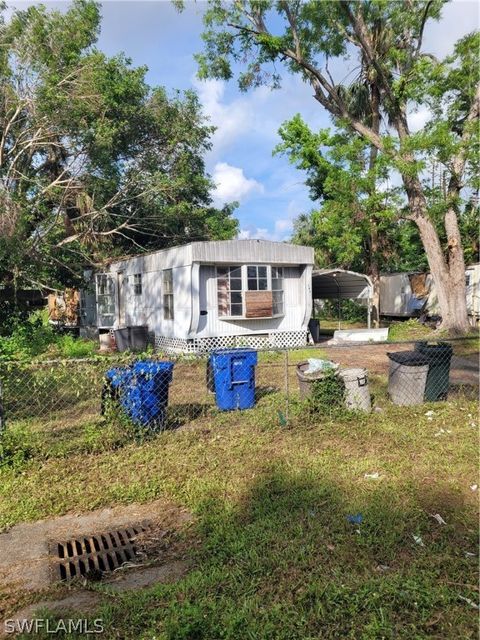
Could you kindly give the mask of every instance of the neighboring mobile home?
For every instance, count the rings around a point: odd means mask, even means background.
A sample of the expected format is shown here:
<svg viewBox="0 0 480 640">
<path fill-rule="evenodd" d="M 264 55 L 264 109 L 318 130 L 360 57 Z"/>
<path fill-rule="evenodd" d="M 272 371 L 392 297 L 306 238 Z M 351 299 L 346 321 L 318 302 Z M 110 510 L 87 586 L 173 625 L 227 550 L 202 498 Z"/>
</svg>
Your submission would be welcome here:
<svg viewBox="0 0 480 640">
<path fill-rule="evenodd" d="M 430 273 L 407 272 L 382 275 L 380 279 L 380 314 L 385 317 L 417 317 L 423 314 L 430 316 L 440 315 L 440 311 L 433 277 Z M 480 264 L 468 265 L 465 272 L 466 282 L 466 295 L 467 309 L 470 323 L 475 326 L 480 317 Z"/>
<path fill-rule="evenodd" d="M 103 332 L 127 326 L 146 325 L 157 349 L 173 352 L 198 352 L 226 346 L 245 345 L 256 347 L 294 347 L 306 344 L 308 323 L 312 306 L 312 273 L 314 253 L 312 248 L 262 240 L 231 240 L 199 242 L 109 262 L 90 276 L 92 286 L 81 294 L 81 333 Z"/>
</svg>

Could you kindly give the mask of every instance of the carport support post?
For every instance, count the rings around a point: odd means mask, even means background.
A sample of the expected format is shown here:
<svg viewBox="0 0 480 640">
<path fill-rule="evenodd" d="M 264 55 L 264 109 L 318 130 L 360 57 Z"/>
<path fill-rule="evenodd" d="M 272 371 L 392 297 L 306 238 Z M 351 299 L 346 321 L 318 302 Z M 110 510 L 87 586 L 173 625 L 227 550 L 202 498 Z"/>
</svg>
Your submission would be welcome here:
<svg viewBox="0 0 480 640">
<path fill-rule="evenodd" d="M 337 288 L 337 300 L 338 320 L 338 328 L 340 331 L 341 327 L 341 308 L 340 303 L 341 305 L 340 291 L 340 287 L 336 278 L 337 273 L 333 273 L 333 277 Z"/>
<path fill-rule="evenodd" d="M 372 304 L 372 299 L 370 295 L 368 299 L 367 310 L 367 328 L 369 329 L 371 328 L 371 324 Z"/>
</svg>

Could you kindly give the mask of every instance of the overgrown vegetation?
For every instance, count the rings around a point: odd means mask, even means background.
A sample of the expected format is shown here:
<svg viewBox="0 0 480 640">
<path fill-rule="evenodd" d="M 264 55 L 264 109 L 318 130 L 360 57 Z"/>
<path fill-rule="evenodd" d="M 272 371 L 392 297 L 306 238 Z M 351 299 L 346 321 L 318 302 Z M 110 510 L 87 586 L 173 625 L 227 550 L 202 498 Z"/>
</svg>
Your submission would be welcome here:
<svg viewBox="0 0 480 640">
<path fill-rule="evenodd" d="M 317 420 L 319 416 L 338 417 L 346 413 L 345 406 L 345 386 L 342 380 L 334 370 L 327 370 L 320 379 L 316 380 L 311 383 L 311 391 L 305 402 L 304 410 L 307 417 L 311 420 Z"/>
<path fill-rule="evenodd" d="M 98 347 L 96 342 L 79 338 L 67 333 L 61 333 L 48 322 L 48 310 L 35 311 L 25 320 L 19 320 L 11 324 L 8 335 L 0 336 L 0 361 L 28 361 L 41 355 L 48 357 L 75 358 L 88 357 L 94 355 Z"/>
<path fill-rule="evenodd" d="M 81 282 L 84 268 L 108 257 L 163 248 L 192 240 L 233 238 L 238 224 L 232 216 L 234 204 L 215 207 L 211 193 L 215 185 L 206 171 L 204 160 L 214 129 L 205 121 L 197 96 L 193 91 L 167 93 L 164 87 L 147 85 L 147 67 L 135 67 L 121 51 L 109 57 L 96 46 L 101 24 L 100 4 L 92 0 L 73 0 L 64 11 L 38 4 L 21 9 L 13 8 L 7 19 L 5 2 L 0 4 L 0 72 L 1 76 L 0 143 L 0 284 L 13 291 L 27 287 L 60 289 Z"/>
</svg>

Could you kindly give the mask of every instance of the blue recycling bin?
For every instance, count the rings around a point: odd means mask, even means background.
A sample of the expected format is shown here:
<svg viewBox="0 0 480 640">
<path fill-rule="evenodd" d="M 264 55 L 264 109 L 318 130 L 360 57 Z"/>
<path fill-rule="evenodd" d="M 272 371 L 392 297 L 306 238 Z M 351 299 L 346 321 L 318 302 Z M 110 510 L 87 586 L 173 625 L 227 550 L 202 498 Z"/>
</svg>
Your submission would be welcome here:
<svg viewBox="0 0 480 640">
<path fill-rule="evenodd" d="M 257 363 L 257 352 L 250 349 L 221 349 L 211 352 L 210 363 L 213 373 L 216 402 L 218 408 L 225 411 L 230 410 L 252 408 L 255 404 L 255 367 Z"/>
<path fill-rule="evenodd" d="M 112 389 L 119 389 L 125 386 L 128 382 L 131 376 L 131 367 L 115 367 L 108 370 L 105 374 L 105 376 L 110 385 Z"/>
<path fill-rule="evenodd" d="M 164 424 L 168 402 L 169 387 L 173 376 L 173 363 L 168 362 L 138 361 L 133 366 L 121 368 L 118 367 L 108 370 L 106 376 L 127 416 L 136 424 L 143 427 L 160 427 Z"/>
</svg>

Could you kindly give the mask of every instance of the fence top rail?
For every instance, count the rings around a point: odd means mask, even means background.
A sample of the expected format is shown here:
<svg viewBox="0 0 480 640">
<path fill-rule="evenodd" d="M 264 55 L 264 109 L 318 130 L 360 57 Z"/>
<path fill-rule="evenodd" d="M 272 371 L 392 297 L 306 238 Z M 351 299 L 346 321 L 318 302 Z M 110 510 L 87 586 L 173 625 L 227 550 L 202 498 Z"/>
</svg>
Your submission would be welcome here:
<svg viewBox="0 0 480 640">
<path fill-rule="evenodd" d="M 106 355 L 99 355 L 95 357 L 83 358 L 65 358 L 42 360 L 0 360 L 0 368 L 17 367 L 44 367 L 62 365 L 66 366 L 79 364 L 108 365 L 114 366 L 119 364 L 128 365 L 143 359 L 167 359 L 173 361 L 192 361 L 208 357 L 212 351 L 183 354 L 166 354 L 159 351 L 154 353 L 136 354 L 127 352 L 123 355 L 116 352 Z M 351 349 L 356 348 L 365 349 L 369 347 L 377 348 L 393 345 L 412 345 L 418 342 L 440 342 L 456 344 L 475 344 L 480 348 L 480 340 L 479 336 L 470 335 L 461 337 L 434 337 L 414 338 L 407 340 L 389 340 L 380 342 L 366 341 L 338 342 L 332 345 L 327 341 L 295 348 L 275 347 L 257 348 L 256 351 L 266 353 L 281 353 L 299 351 L 313 351 L 325 349 Z"/>
</svg>

